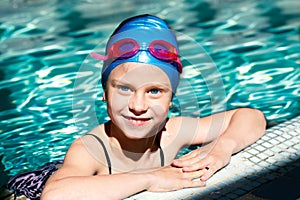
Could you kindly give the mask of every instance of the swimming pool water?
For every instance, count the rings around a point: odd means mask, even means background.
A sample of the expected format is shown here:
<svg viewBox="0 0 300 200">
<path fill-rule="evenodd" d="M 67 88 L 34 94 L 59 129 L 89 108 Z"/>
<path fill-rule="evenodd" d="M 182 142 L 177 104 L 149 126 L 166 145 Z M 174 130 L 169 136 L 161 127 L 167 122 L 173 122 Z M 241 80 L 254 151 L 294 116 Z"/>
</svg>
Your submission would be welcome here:
<svg viewBox="0 0 300 200">
<path fill-rule="evenodd" d="M 51 160 L 62 159 L 68 147 L 73 140 L 107 119 L 105 104 L 101 101 L 102 91 L 99 80 L 101 65 L 92 60 L 88 55 L 91 50 L 96 49 L 103 52 L 103 44 L 119 22 L 126 18 L 137 14 L 150 13 L 166 19 L 178 35 L 180 50 L 185 66 L 182 84 L 179 89 L 171 115 L 182 115 L 204 116 L 218 111 L 240 107 L 254 107 L 262 110 L 266 116 L 269 127 L 299 115 L 300 111 L 300 4 L 299 0 L 230 0 L 226 1 L 216 0 L 206 1 L 202 0 L 148 1 L 137 0 L 104 2 L 99 0 L 81 1 L 77 0 L 63 1 L 38 1 L 6 0 L 0 2 L 0 93 L 1 97 L 0 110 L 0 156 L 6 174 L 12 175 L 35 168 Z"/>
</svg>

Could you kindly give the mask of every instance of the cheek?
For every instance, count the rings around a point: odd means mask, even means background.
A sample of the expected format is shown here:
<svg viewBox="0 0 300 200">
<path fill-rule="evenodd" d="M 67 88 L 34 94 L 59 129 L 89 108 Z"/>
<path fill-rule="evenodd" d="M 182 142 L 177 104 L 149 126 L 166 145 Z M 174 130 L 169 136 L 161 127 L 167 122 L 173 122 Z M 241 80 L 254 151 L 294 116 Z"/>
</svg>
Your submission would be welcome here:
<svg viewBox="0 0 300 200">
<path fill-rule="evenodd" d="M 108 95 L 108 107 L 112 110 L 117 110 L 115 111 L 122 109 L 128 105 L 129 97 L 124 97 L 126 96 L 119 95 L 115 93 L 111 93 L 109 94 Z"/>
<path fill-rule="evenodd" d="M 169 104 L 167 103 L 163 104 L 156 104 L 151 107 L 153 109 L 151 109 L 152 111 L 157 117 L 164 118 L 167 116 L 169 109 Z"/>
</svg>

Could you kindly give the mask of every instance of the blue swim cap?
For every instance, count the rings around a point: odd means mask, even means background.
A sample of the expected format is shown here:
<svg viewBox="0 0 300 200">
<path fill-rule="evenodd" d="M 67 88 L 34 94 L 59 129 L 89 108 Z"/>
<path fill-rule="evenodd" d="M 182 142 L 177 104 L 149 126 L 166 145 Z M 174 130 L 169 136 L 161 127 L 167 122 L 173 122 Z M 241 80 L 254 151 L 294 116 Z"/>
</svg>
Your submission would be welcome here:
<svg viewBox="0 0 300 200">
<path fill-rule="evenodd" d="M 179 51 L 175 35 L 172 31 L 168 26 L 165 21 L 155 16 L 149 15 L 140 15 L 127 19 L 120 24 L 113 33 L 108 42 L 106 46 L 106 54 L 108 54 L 110 50 L 112 45 L 119 41 L 123 39 L 133 39 L 139 44 L 141 49 L 147 49 L 151 43 L 156 40 L 162 40 L 172 45 L 177 51 Z M 149 64 L 154 65 L 158 67 L 166 73 L 170 81 L 172 89 L 173 94 L 175 93 L 179 82 L 181 70 L 174 62 L 170 62 L 159 59 L 153 56 L 149 51 L 144 50 L 140 50 L 131 57 L 123 59 L 107 60 L 104 61 L 102 72 L 102 85 L 105 90 L 107 80 L 112 70 L 116 68 L 120 64 L 128 62 L 133 62 Z M 179 62 L 180 60 L 178 56 Z"/>
</svg>

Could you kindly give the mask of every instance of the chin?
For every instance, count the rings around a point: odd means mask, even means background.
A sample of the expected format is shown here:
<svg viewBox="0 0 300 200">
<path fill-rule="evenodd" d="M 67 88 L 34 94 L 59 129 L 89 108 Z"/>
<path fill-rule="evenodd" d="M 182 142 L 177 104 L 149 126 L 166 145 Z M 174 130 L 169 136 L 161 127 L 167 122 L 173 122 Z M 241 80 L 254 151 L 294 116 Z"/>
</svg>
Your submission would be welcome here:
<svg viewBox="0 0 300 200">
<path fill-rule="evenodd" d="M 143 129 L 145 130 L 141 130 L 133 129 L 135 130 L 129 129 L 130 130 L 126 129 L 128 130 L 124 130 L 124 134 L 129 138 L 135 140 L 143 139 L 151 137 L 157 133 L 157 131 L 150 131 Z"/>
</svg>

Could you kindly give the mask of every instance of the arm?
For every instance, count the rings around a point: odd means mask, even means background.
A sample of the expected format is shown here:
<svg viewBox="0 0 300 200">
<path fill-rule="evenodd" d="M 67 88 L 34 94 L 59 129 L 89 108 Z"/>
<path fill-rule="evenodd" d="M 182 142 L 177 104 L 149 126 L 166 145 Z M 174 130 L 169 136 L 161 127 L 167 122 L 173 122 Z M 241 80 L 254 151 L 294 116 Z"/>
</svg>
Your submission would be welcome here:
<svg viewBox="0 0 300 200">
<path fill-rule="evenodd" d="M 79 139 L 73 143 L 68 151 L 62 168 L 49 178 L 42 193 L 41 199 L 44 200 L 68 199 L 72 200 L 77 199 L 86 199 L 90 200 L 97 199 L 121 199 L 129 196 L 144 190 L 155 192 L 160 191 L 168 191 L 180 189 L 188 187 L 199 187 L 204 185 L 205 183 L 199 180 L 194 182 L 193 179 L 197 178 L 203 174 L 199 171 L 187 173 L 183 173 L 182 169 L 169 166 L 162 168 L 147 170 L 148 171 L 131 172 L 108 175 L 104 165 L 102 172 L 100 171 L 98 175 L 94 175 L 99 169 L 99 164 L 86 150 Z"/>
<path fill-rule="evenodd" d="M 219 145 L 226 144 L 228 150 L 231 154 L 236 153 L 256 141 L 264 134 L 266 126 L 266 121 L 262 112 L 258 110 L 254 109 L 245 108 L 237 109 L 214 115 L 216 116 L 209 117 L 205 120 L 209 120 L 211 125 L 216 126 L 218 122 L 223 122 L 221 128 L 216 128 L 220 130 L 221 134 L 215 134 L 214 137 L 217 136 L 214 140 L 218 142 L 217 143 L 216 149 Z M 191 144 L 199 144 L 200 141 L 194 140 Z M 203 130 L 209 134 L 210 130 L 206 127 L 207 128 Z M 215 118 L 216 123 L 212 122 L 213 118 Z M 203 142 L 208 142 L 207 140 Z"/>
<path fill-rule="evenodd" d="M 89 200 L 102 198 L 100 199 L 119 199 L 141 191 L 147 188 L 148 184 L 147 176 L 140 174 L 131 174 L 127 173 L 112 175 L 105 174 L 106 167 L 97 162 L 88 152 L 80 140 L 76 140 L 71 146 L 66 155 L 62 168 L 49 178 L 43 190 L 41 198 L 42 200 L 69 199 L 89 199 Z M 100 168 L 103 169 L 100 175 L 95 175 Z"/>
<path fill-rule="evenodd" d="M 121 199 L 136 193 L 144 190 L 147 188 L 148 180 L 146 175 L 139 174 L 135 174 L 123 173 L 124 174 L 108 175 L 84 176 L 73 176 L 67 177 L 51 182 L 47 183 L 47 185 L 43 191 L 41 199 L 44 200 L 55 200 L 66 199 L 64 200 L 86 199 L 90 200 L 97 199 Z"/>
<path fill-rule="evenodd" d="M 262 113 L 258 110 L 245 108 L 241 108 L 226 112 L 213 115 L 199 120 L 198 125 L 199 129 L 191 144 L 199 144 L 209 142 L 211 143 L 202 148 L 200 148 L 188 154 L 173 162 L 173 166 L 182 167 L 184 171 L 189 172 L 195 170 L 203 169 L 206 173 L 200 178 L 204 181 L 217 171 L 229 163 L 231 155 L 239 151 L 258 140 L 265 132 L 266 122 Z"/>
</svg>

